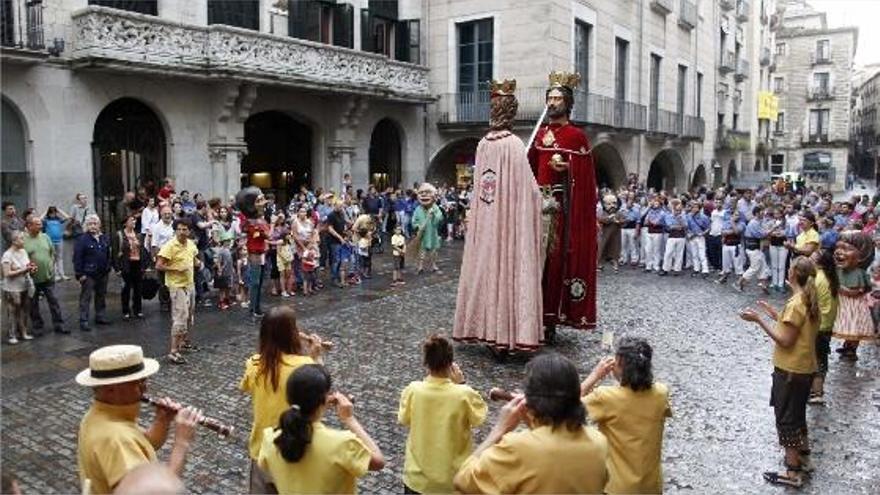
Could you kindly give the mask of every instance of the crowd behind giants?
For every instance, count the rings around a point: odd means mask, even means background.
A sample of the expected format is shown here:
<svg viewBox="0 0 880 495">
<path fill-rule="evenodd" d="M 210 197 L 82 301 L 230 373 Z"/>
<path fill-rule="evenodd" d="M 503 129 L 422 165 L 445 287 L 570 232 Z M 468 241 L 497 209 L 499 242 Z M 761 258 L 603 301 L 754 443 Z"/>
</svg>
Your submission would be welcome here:
<svg viewBox="0 0 880 495">
<path fill-rule="evenodd" d="M 48 329 L 40 314 L 40 301 L 48 301 L 54 332 L 70 333 L 54 289 L 72 273 L 81 286 L 77 319 L 82 332 L 111 322 L 104 303 L 111 272 L 121 275 L 121 319 L 143 318 L 143 299 L 158 297 L 160 310 L 172 312 L 172 346 L 166 362 L 183 365 L 197 346 L 188 335 L 194 314 L 180 289 L 192 284 L 194 304 L 250 312 L 260 324 L 259 352 L 247 360 L 239 389 L 252 396 L 253 424 L 249 438 L 249 493 L 354 493 L 359 478 L 386 465 L 382 450 L 356 418 L 353 402 L 333 388 L 331 375 L 321 364 L 326 341 L 299 332 L 293 307 L 281 303 L 262 313 L 263 283 L 273 298 L 306 297 L 318 291 L 343 289 L 371 278 L 374 255 L 394 256 L 392 286 L 404 284 L 402 273 L 437 272 L 436 263 L 407 258 L 406 241 L 422 234 L 412 221 L 424 187 L 354 190 L 347 176 L 337 192 L 303 187 L 284 204 L 268 193 L 261 211 L 268 235 L 252 236 L 249 223 L 232 198 L 211 198 L 180 190 L 167 178 L 159 190 L 128 192 L 112 216 L 120 229 L 105 233 L 86 195 L 78 194 L 71 208 L 27 209 L 20 217 L 12 204 L 3 203 L 3 298 L 8 345 L 31 339 Z M 822 403 L 832 337 L 840 339 L 840 360 L 857 360 L 859 342 L 875 340 L 880 257 L 875 256 L 878 197 L 861 196 L 838 202 L 827 192 L 781 181 L 754 189 L 706 188 L 680 193 L 651 191 L 633 177 L 621 189 L 599 191 L 599 268 L 636 269 L 661 276 L 687 274 L 744 290 L 792 294 L 781 310 L 762 300 L 757 305 L 777 326 L 765 322 L 756 310 L 744 310 L 741 318 L 759 325 L 775 343 L 772 399 L 785 470 L 762 473 L 767 482 L 800 487 L 814 470 L 805 414 L 806 403 Z M 421 346 L 425 377 L 402 389 L 397 420 L 409 429 L 400 490 L 406 493 L 660 493 L 663 489 L 661 458 L 664 422 L 672 413 L 666 386 L 654 381 L 651 368 L 653 349 L 644 339 L 627 337 L 582 380 L 573 362 L 553 352 L 540 353 L 527 364 L 522 391 L 509 397 L 489 435 L 474 449 L 471 430 L 485 421 L 488 408 L 480 394 L 465 384 L 465 374 L 454 361 L 453 346 L 444 335 L 430 335 Z M 160 367 L 134 345 L 116 345 L 95 350 L 76 382 L 94 389 L 94 401 L 79 428 L 78 465 L 84 493 L 172 493 L 184 490 L 179 478 L 202 411 L 184 407 L 167 398 L 159 399 L 154 425 L 144 432 L 135 424 L 147 378 Z M 465 237 L 471 189 L 436 188 L 436 202 L 444 214 L 436 235 L 449 241 Z M 155 452 L 165 443 L 172 421 L 176 430 L 169 462 L 159 465 Z M 345 430 L 330 429 L 321 419 L 334 410 Z M 191 261 L 184 268 L 171 267 L 192 246 Z M 65 266 L 65 237 L 73 250 L 73 266 Z M 618 384 L 600 386 L 611 375 Z"/>
</svg>

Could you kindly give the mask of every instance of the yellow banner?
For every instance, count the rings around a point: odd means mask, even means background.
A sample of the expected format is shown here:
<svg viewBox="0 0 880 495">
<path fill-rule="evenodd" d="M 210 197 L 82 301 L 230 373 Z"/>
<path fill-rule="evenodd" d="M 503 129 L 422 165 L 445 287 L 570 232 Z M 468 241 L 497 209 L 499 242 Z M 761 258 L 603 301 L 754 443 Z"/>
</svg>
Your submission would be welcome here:
<svg viewBox="0 0 880 495">
<path fill-rule="evenodd" d="M 774 93 L 765 91 L 759 91 L 758 96 L 758 118 L 769 120 L 773 122 L 777 121 L 778 111 L 778 98 Z"/>
</svg>

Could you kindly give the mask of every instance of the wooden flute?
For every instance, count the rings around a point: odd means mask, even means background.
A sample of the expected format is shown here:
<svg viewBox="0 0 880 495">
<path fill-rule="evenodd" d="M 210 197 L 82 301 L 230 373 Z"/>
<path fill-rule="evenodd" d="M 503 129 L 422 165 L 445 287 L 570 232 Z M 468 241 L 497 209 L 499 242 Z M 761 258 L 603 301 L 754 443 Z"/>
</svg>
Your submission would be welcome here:
<svg viewBox="0 0 880 495">
<path fill-rule="evenodd" d="M 197 423 L 217 433 L 222 438 L 226 438 L 230 436 L 234 433 L 234 427 L 223 423 L 213 418 L 204 417 Z M 180 408 L 166 405 L 151 397 L 147 396 L 141 397 L 141 402 L 164 408 L 176 412 L 180 411 Z"/>
<path fill-rule="evenodd" d="M 508 402 L 514 398 L 514 393 L 498 387 L 493 387 L 489 392 L 489 399 L 495 401 L 501 401 Z"/>
</svg>

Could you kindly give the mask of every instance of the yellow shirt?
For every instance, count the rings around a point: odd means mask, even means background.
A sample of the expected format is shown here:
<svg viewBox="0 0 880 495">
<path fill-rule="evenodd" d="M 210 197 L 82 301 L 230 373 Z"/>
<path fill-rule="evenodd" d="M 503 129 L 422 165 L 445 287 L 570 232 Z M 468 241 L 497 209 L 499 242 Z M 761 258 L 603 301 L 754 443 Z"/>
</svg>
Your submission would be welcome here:
<svg viewBox="0 0 880 495">
<path fill-rule="evenodd" d="M 194 286 L 194 261 L 197 256 L 198 252 L 196 245 L 192 240 L 187 239 L 186 244 L 181 244 L 175 236 L 164 245 L 159 251 L 157 256 L 165 259 L 169 271 L 165 271 L 165 285 L 170 288 L 188 288 Z"/>
<path fill-rule="evenodd" d="M 420 493 L 451 493 L 453 489 L 453 477 L 472 450 L 472 440 L 471 429 L 482 424 L 486 417 L 488 407 L 478 392 L 466 385 L 455 384 L 449 379 L 430 376 L 423 381 L 412 382 L 402 391 L 397 421 L 410 429 L 406 444 L 406 451 L 403 478 L 405 484 L 411 489 Z"/>
<path fill-rule="evenodd" d="M 797 338 L 794 345 L 786 349 L 777 344 L 774 349 L 773 358 L 773 366 L 789 372 L 803 374 L 809 374 L 817 371 L 817 362 L 815 352 L 815 342 L 818 330 L 818 323 L 807 318 L 807 309 L 800 294 L 796 294 L 789 299 L 778 317 L 776 325 L 777 331 L 785 322 L 799 329 Z"/>
<path fill-rule="evenodd" d="M 796 237 L 795 249 L 801 250 L 805 249 L 807 243 L 813 243 L 818 246 L 820 243 L 820 237 L 818 232 L 814 229 L 810 229 L 804 232 L 803 232 Z"/>
<path fill-rule="evenodd" d="M 260 468 L 265 472 L 275 485 L 279 494 L 312 494 L 316 493 L 339 494 L 356 494 L 356 480 L 368 471 L 371 455 L 366 446 L 351 431 L 328 428 L 319 421 L 312 423 L 312 437 L 303 457 L 298 462 L 289 462 L 284 459 L 273 441 L 281 432 L 267 427 L 262 436 L 262 444 L 257 461 Z"/>
<path fill-rule="evenodd" d="M 552 493 L 564 494 L 585 493 L 601 493 L 607 481 L 606 466 L 608 451 L 606 438 L 593 427 L 581 427 L 572 432 L 563 425 L 553 429 L 549 426 L 540 426 L 531 430 L 522 430 L 508 433 L 496 444 L 483 451 L 479 457 L 470 456 L 455 477 L 454 484 L 457 491 L 464 493 Z"/>
<path fill-rule="evenodd" d="M 91 482 L 91 494 L 108 494 L 129 471 L 142 464 L 156 461 L 155 450 L 138 426 L 136 422 L 140 407 L 139 403 L 121 406 L 95 401 L 81 421 L 78 437 L 78 456 L 79 473 L 81 482 L 87 479 Z"/>
<path fill-rule="evenodd" d="M 663 493 L 663 483 L 661 457 L 665 418 L 672 416 L 666 384 L 656 383 L 648 390 L 636 391 L 624 386 L 601 386 L 582 399 L 592 421 L 596 422 L 600 431 L 607 437 L 610 448 L 609 463 L 609 481 L 604 488 L 608 494 L 629 493 Z"/>
<path fill-rule="evenodd" d="M 249 453 L 252 459 L 256 459 L 262 443 L 262 435 L 265 428 L 278 426 L 280 416 L 289 406 L 286 396 L 286 384 L 289 377 L 299 366 L 315 363 L 311 357 L 306 356 L 286 354 L 282 356 L 280 365 L 278 387 L 276 391 L 272 389 L 271 380 L 265 380 L 259 373 L 259 354 L 255 354 L 247 360 L 244 375 L 240 381 L 239 388 L 252 396 L 253 421 L 249 443 Z"/>
<path fill-rule="evenodd" d="M 837 298 L 832 295 L 829 282 L 823 270 L 818 269 L 815 280 L 815 285 L 818 299 L 818 303 L 820 314 L 820 319 L 819 332 L 831 333 L 833 325 L 837 316 L 838 304 Z"/>
</svg>

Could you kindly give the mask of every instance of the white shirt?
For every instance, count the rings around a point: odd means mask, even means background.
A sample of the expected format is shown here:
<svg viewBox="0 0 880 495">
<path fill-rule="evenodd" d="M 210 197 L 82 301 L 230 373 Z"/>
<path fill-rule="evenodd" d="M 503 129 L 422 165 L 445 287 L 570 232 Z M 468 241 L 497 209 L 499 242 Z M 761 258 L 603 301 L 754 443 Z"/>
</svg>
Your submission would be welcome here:
<svg viewBox="0 0 880 495">
<path fill-rule="evenodd" d="M 19 270 L 27 266 L 30 261 L 27 253 L 24 248 L 16 250 L 10 248 L 2 254 L 2 265 L 8 265 L 11 270 Z M 12 292 L 21 292 L 27 289 L 27 276 L 22 274 L 12 277 L 4 277 L 3 284 L 3 289 Z"/>
<path fill-rule="evenodd" d="M 174 231 L 173 222 L 167 224 L 163 221 L 159 221 L 154 224 L 151 229 L 151 239 L 152 237 L 151 247 L 160 248 L 166 244 L 174 235 Z"/>
<path fill-rule="evenodd" d="M 720 236 L 722 232 L 723 224 L 724 210 L 717 208 L 712 211 L 710 218 L 710 223 L 709 236 Z"/>
<path fill-rule="evenodd" d="M 155 208 L 144 208 L 141 215 L 141 234 L 145 234 L 149 233 L 152 226 L 160 220 L 160 216 L 158 210 Z"/>
</svg>

